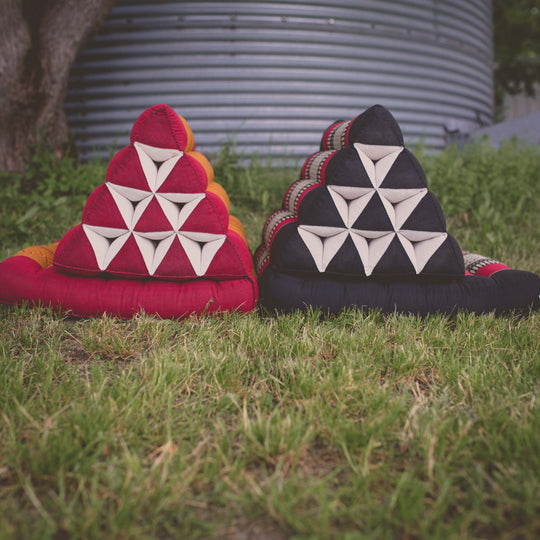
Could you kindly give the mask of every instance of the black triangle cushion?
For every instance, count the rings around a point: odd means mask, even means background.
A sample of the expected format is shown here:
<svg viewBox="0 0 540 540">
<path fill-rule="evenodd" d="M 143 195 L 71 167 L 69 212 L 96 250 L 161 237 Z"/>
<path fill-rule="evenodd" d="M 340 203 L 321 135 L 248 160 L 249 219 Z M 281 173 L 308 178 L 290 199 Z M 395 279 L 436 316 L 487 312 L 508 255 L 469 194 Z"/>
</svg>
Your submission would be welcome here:
<svg viewBox="0 0 540 540">
<path fill-rule="evenodd" d="M 286 272 L 310 272 L 349 277 L 367 276 L 380 277 L 394 276 L 443 277 L 458 278 L 464 275 L 463 257 L 456 241 L 447 233 L 444 216 L 436 197 L 428 190 L 425 175 L 417 160 L 404 146 L 398 124 L 385 108 L 377 106 L 364 113 L 357 122 L 347 123 L 349 130 L 344 136 L 356 131 L 360 139 L 339 150 L 322 151 L 308 158 L 302 172 L 302 179 L 288 191 L 295 193 L 293 204 L 288 196 L 285 207 L 291 214 L 296 226 L 281 227 L 273 241 L 280 247 L 271 251 L 271 261 L 276 269 Z M 373 137 L 370 139 L 370 127 L 374 124 Z"/>
<path fill-rule="evenodd" d="M 417 159 L 403 145 L 403 137 L 396 121 L 389 111 L 377 104 L 349 122 L 335 123 L 326 130 L 321 143 L 321 150 L 307 159 L 302 169 L 300 180 L 292 184 L 284 197 L 283 208 L 269 217 L 263 230 L 263 241 L 256 254 L 261 304 L 272 309 L 293 309 L 313 305 L 334 311 L 351 305 L 420 313 L 472 308 L 476 310 L 484 304 L 487 311 L 497 308 L 489 291 L 479 303 L 465 270 L 463 253 L 455 239 L 447 233 L 443 211 L 434 194 L 428 189 L 425 175 Z M 417 310 L 409 296 L 420 295 Z"/>
</svg>

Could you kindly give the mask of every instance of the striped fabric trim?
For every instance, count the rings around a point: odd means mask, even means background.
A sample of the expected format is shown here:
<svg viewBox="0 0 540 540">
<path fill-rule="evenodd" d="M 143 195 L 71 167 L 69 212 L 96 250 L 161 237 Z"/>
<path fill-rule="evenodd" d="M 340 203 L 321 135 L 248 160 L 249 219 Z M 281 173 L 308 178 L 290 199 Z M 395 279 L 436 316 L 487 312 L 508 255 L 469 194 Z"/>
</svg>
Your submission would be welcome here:
<svg viewBox="0 0 540 540">
<path fill-rule="evenodd" d="M 255 268 L 257 275 L 260 275 L 261 273 L 268 265 L 270 261 L 270 252 L 265 244 L 262 244 L 257 250 L 254 256 L 254 260 Z"/>
<path fill-rule="evenodd" d="M 262 235 L 264 244 L 269 248 L 275 234 L 280 227 L 287 222 L 293 221 L 295 218 L 294 214 L 291 213 L 286 210 L 281 209 L 275 212 L 269 217 L 264 226 Z"/>
<path fill-rule="evenodd" d="M 304 179 L 314 180 L 320 182 L 324 182 L 324 171 L 331 157 L 335 154 L 336 150 L 329 150 L 316 153 L 309 157 L 306 161 L 302 169 L 301 178 Z"/>
<path fill-rule="evenodd" d="M 334 130 L 344 121 L 340 120 L 339 120 L 330 125 L 323 133 L 321 140 L 320 146 L 320 150 L 323 151 L 329 150 L 329 146 L 328 141 L 331 137 Z"/>
<path fill-rule="evenodd" d="M 337 123 L 329 127 L 323 136 L 323 150 L 338 150 L 346 146 L 346 136 L 349 127 L 352 121 Z"/>
<path fill-rule="evenodd" d="M 304 195 L 314 187 L 320 185 L 320 183 L 312 180 L 299 180 L 291 185 L 285 195 L 283 203 L 283 208 L 292 214 L 297 215 L 298 210 L 298 206 Z"/>
<path fill-rule="evenodd" d="M 491 275 L 500 270 L 508 269 L 509 267 L 498 261 L 481 255 L 468 252 L 463 252 L 465 268 L 466 271 L 474 275 L 481 275 L 489 277 Z"/>
</svg>

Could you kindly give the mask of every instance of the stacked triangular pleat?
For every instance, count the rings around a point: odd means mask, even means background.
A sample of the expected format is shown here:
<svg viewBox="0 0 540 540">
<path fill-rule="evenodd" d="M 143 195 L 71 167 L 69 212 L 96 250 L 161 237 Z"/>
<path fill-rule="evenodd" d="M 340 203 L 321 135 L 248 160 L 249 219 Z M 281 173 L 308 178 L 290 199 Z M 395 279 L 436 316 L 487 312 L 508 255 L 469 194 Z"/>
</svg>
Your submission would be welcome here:
<svg viewBox="0 0 540 540">
<path fill-rule="evenodd" d="M 301 179 L 290 187 L 285 197 L 284 208 L 271 216 L 265 226 L 263 247 L 258 254 L 260 259 L 271 252 L 271 262 L 276 269 L 287 272 L 311 272 L 339 276 L 370 277 L 415 276 L 461 277 L 464 273 L 463 257 L 456 242 L 446 231 L 445 219 L 437 199 L 428 189 L 422 169 L 410 151 L 404 148 L 401 133 L 394 120 L 382 107 L 373 107 L 360 118 L 366 134 L 347 147 L 322 151 L 308 158 L 302 170 Z M 369 125 L 375 121 L 377 126 L 376 144 L 371 143 Z"/>
<path fill-rule="evenodd" d="M 263 242 L 256 252 L 256 263 L 259 279 L 261 301 L 267 308 L 288 309 L 315 306 L 334 311 L 349 306 L 366 306 L 391 311 L 452 311 L 456 306 L 449 290 L 441 289 L 441 285 L 450 285 L 465 277 L 463 254 L 455 239 L 447 233 L 445 220 L 441 207 L 434 194 L 428 189 L 425 174 L 413 154 L 405 147 L 401 130 L 390 112 L 382 106 L 373 106 L 350 122 L 336 122 L 325 131 L 321 144 L 321 151 L 309 157 L 302 168 L 300 180 L 291 185 L 284 198 L 283 207 L 268 218 L 263 230 Z M 431 293 L 430 287 L 436 287 L 443 296 L 444 306 L 436 301 L 425 304 L 426 295 Z M 419 308 L 414 309 L 414 298 L 409 297 L 413 290 L 420 291 Z"/>
<path fill-rule="evenodd" d="M 84 209 L 81 223 L 66 233 L 55 250 L 53 266 L 38 275 L 45 285 L 37 289 L 37 298 L 21 298 L 38 300 L 83 315 L 92 315 L 106 312 L 127 317 L 140 310 L 174 317 L 195 312 L 236 310 L 249 311 L 257 304 L 257 287 L 252 260 L 241 223 L 229 213 L 230 206 L 226 191 L 214 181 L 212 166 L 203 155 L 195 151 L 193 134 L 186 121 L 166 105 L 157 105 L 144 112 L 133 126 L 130 145 L 118 152 L 109 165 L 105 182 L 91 194 Z M 83 297 L 91 300 L 82 307 L 79 299 Z"/>
<path fill-rule="evenodd" d="M 186 123 L 167 106 L 156 106 L 144 113 L 137 121 L 132 132 L 131 145 L 120 151 L 109 165 L 106 181 L 93 192 L 84 209 L 82 223 L 67 234 L 58 247 L 54 261 L 55 266 L 71 273 L 94 275 L 104 272 L 111 275 L 133 278 L 149 277 L 176 280 L 188 280 L 202 276 L 215 279 L 246 276 L 250 274 L 252 264 L 241 226 L 229 213 L 229 201 L 224 190 L 214 181 L 212 167 L 203 155 L 193 150 L 193 138 Z"/>
</svg>

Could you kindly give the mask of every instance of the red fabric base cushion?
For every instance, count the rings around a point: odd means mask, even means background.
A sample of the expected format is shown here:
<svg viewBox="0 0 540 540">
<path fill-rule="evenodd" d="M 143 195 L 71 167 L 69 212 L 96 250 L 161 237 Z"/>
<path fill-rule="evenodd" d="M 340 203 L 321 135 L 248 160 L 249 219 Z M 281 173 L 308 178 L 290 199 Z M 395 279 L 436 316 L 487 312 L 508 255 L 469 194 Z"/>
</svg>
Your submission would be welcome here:
<svg viewBox="0 0 540 540">
<path fill-rule="evenodd" d="M 27 302 L 48 306 L 75 316 L 99 316 L 105 313 L 127 319 L 140 312 L 157 315 L 163 318 L 179 318 L 193 314 L 233 311 L 248 312 L 255 308 L 258 293 L 256 279 L 251 275 L 238 279 L 213 280 L 209 279 L 199 279 L 182 282 L 174 282 L 154 279 L 134 280 L 112 278 L 86 277 L 66 274 L 51 266 L 43 269 L 35 260 L 25 256 L 13 256 L 0 263 L 0 302 L 17 305 Z"/>
</svg>

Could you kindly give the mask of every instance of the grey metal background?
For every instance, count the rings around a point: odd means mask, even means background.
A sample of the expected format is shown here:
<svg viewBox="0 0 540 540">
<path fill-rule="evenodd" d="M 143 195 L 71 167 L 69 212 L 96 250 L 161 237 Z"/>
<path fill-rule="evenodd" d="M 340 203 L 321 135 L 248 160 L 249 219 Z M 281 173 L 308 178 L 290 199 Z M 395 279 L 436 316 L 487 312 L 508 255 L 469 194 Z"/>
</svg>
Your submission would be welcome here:
<svg viewBox="0 0 540 540">
<path fill-rule="evenodd" d="M 325 0 L 273 2 L 255 1 L 224 2 L 161 0 L 119 0 L 100 31 L 79 56 L 71 72 L 65 109 L 79 149 L 84 156 L 107 156 L 113 142 L 118 148 L 127 144 L 129 130 L 139 114 L 152 104 L 167 103 L 190 122 L 198 149 L 211 157 L 227 140 L 235 139 L 239 151 L 301 160 L 317 150 L 322 131 L 336 119 L 349 120 L 376 102 L 391 109 L 404 131 L 406 143 L 413 144 L 422 137 L 428 147 L 442 149 L 452 131 L 466 132 L 492 121 L 493 93 L 491 0 L 340 0 L 332 3 Z"/>
</svg>

